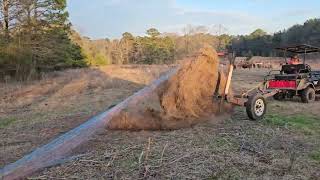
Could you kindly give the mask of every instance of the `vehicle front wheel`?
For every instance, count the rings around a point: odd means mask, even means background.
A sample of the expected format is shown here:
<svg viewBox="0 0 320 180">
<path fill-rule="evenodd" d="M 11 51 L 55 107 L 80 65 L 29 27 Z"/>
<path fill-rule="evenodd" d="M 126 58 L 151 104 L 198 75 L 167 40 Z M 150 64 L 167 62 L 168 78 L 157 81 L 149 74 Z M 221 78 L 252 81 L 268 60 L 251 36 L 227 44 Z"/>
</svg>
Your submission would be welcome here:
<svg viewBox="0 0 320 180">
<path fill-rule="evenodd" d="M 249 97 L 248 101 L 246 103 L 246 110 L 248 117 L 252 120 L 258 120 L 263 119 L 264 116 L 266 112 L 267 108 L 267 104 L 265 98 L 259 93 Z"/>
<path fill-rule="evenodd" d="M 310 87 L 309 87 L 305 89 L 304 89 L 301 94 L 301 99 L 303 103 L 309 103 L 314 102 L 316 98 L 316 94 L 314 89 Z"/>
</svg>

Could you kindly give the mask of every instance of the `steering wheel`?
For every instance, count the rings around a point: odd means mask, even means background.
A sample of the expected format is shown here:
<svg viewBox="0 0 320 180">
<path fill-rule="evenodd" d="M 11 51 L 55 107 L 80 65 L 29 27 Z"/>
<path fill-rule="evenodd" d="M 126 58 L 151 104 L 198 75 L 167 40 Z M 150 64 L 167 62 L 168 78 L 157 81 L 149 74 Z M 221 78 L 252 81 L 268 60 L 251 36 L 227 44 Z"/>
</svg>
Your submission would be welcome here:
<svg viewBox="0 0 320 180">
<path fill-rule="evenodd" d="M 307 72 L 311 72 L 312 71 L 311 66 L 307 64 L 306 67 L 306 69 L 309 71 Z"/>
</svg>

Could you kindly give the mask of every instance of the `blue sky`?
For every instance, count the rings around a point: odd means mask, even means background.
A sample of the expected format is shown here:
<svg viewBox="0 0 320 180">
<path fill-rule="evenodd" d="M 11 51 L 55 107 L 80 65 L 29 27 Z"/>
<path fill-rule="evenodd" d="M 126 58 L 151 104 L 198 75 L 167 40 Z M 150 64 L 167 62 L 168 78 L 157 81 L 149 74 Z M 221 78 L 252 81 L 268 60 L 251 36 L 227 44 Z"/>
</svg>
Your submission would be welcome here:
<svg viewBox="0 0 320 180">
<path fill-rule="evenodd" d="M 70 15 L 70 19 L 76 30 L 78 30 L 81 34 L 94 39 L 103 38 L 119 38 L 123 32 L 130 32 L 136 35 L 143 35 L 146 30 L 151 27 L 155 27 L 162 32 L 181 32 L 186 25 L 203 25 L 211 28 L 212 33 L 216 32 L 217 26 L 221 24 L 225 28 L 225 32 L 231 34 L 247 34 L 258 28 L 262 28 L 269 33 L 272 33 L 287 28 L 298 23 L 302 23 L 308 19 L 313 18 L 320 18 L 320 0 L 68 0 L 68 10 Z"/>
</svg>

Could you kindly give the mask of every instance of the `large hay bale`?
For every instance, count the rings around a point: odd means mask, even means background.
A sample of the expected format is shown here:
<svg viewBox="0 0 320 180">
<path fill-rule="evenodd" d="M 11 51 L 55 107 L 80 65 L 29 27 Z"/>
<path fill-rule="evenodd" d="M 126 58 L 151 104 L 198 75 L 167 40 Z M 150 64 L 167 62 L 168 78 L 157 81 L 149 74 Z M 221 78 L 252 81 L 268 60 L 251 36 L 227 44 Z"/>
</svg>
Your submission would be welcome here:
<svg viewBox="0 0 320 180">
<path fill-rule="evenodd" d="M 130 104 L 122 110 L 119 114 L 109 121 L 108 126 L 109 129 L 140 130 L 151 130 L 174 129 L 189 127 L 202 121 L 206 120 L 213 115 L 217 115 L 221 112 L 228 111 L 231 109 L 231 105 L 225 104 L 220 104 L 221 101 L 213 98 L 214 93 L 215 94 L 223 95 L 225 86 L 226 78 L 222 70 L 219 71 L 219 59 L 216 52 L 211 47 L 206 47 L 201 50 L 194 58 L 183 63 L 176 74 L 158 86 L 154 92 L 145 96 L 140 102 Z"/>
<path fill-rule="evenodd" d="M 216 52 L 209 48 L 204 48 L 195 58 L 185 62 L 177 71 L 172 71 L 135 94 L 111 109 L 94 117 L 78 127 L 64 134 L 46 145 L 35 150 L 35 151 L 16 162 L 7 166 L 0 170 L 0 179 L 21 179 L 46 167 L 50 167 L 64 162 L 71 153 L 82 144 L 89 141 L 93 135 L 103 132 L 106 127 L 110 129 L 133 130 L 167 130 L 188 127 L 206 120 L 217 120 L 216 116 L 222 112 L 231 110 L 231 105 L 220 100 L 213 98 L 213 94 L 218 94 L 223 95 L 225 84 L 225 77 L 223 71 L 218 69 L 219 62 Z"/>
</svg>

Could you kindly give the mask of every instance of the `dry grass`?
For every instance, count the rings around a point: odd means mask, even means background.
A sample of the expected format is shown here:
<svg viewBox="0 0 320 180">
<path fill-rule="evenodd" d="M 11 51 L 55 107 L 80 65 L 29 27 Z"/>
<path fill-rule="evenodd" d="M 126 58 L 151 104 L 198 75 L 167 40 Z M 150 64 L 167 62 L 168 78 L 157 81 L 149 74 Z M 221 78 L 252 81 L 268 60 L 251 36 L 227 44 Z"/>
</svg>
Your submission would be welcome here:
<svg viewBox="0 0 320 180">
<path fill-rule="evenodd" d="M 146 131 L 135 132 L 119 131 L 108 131 L 93 138 L 89 143 L 85 144 L 74 152 L 76 159 L 63 165 L 46 169 L 33 177 L 37 179 L 318 179 L 320 175 L 319 149 L 320 145 L 319 102 L 306 105 L 297 101 L 293 102 L 287 101 L 283 102 L 271 101 L 269 105 L 268 115 L 265 120 L 256 122 L 249 121 L 243 108 L 236 108 L 232 117 L 218 123 L 207 122 L 188 129 L 173 131 L 152 132 Z M 39 127 L 54 127 L 58 122 L 62 124 L 69 119 L 73 121 L 79 119 L 83 120 L 110 105 L 119 101 L 144 85 L 130 84 L 115 85 L 119 79 L 130 78 L 134 76 L 125 77 L 127 72 L 136 73 L 130 68 L 126 70 L 120 69 L 126 72 L 118 76 L 116 72 L 111 73 L 116 78 L 112 84 L 118 88 L 111 88 L 107 82 L 104 89 L 98 90 L 100 85 L 96 86 L 89 91 L 87 85 L 83 93 L 72 94 L 56 93 L 56 98 L 68 99 L 68 102 L 60 101 L 61 105 L 46 105 L 57 108 L 56 112 L 52 113 L 48 110 L 42 114 L 33 107 L 39 107 L 34 104 L 28 107 L 29 111 L 25 112 L 18 110 L 21 116 L 29 117 L 30 121 L 18 119 L 16 115 L 8 114 L 8 120 L 5 126 L 7 130 L 1 130 L 2 136 L 6 136 L 3 154 L 8 155 L 11 159 L 4 162 L 9 162 L 19 157 L 35 147 L 36 143 L 30 142 L 31 137 L 37 136 L 37 131 L 28 134 L 28 141 L 15 144 L 11 135 L 17 139 L 21 138 L 14 131 L 19 131 L 22 127 L 22 132 L 30 131 L 40 123 Z M 257 70 L 235 70 L 233 82 L 233 88 L 237 93 L 253 87 L 262 80 L 267 70 L 255 69 Z M 70 127 L 58 128 L 62 132 L 70 128 Z M 47 129 L 42 135 L 48 134 Z M 73 101 L 73 106 L 67 103 Z M 60 119 L 52 117 L 66 117 Z M 137 76 L 141 78 L 140 71 Z M 127 91 L 129 86 L 132 91 Z M 25 147 L 29 150 L 21 150 Z M 93 84 L 100 84 L 101 81 Z M 131 78 L 131 82 L 136 80 Z M 49 137 L 53 138 L 56 134 Z M 29 142 L 30 146 L 26 146 Z"/>
<path fill-rule="evenodd" d="M 165 66 L 109 66 L 100 68 L 71 70 L 49 74 L 49 76 L 40 81 L 30 82 L 26 84 L 13 83 L 0 85 L 0 142 L 1 146 L 0 159 L 0 167 L 18 159 L 38 146 L 46 143 L 51 139 L 75 127 L 100 112 L 120 102 L 144 86 L 171 67 Z"/>
<path fill-rule="evenodd" d="M 82 157 L 64 165 L 48 169 L 36 176 L 44 178 L 79 179 L 244 179 L 248 178 L 255 179 L 291 179 L 295 178 L 306 179 L 315 179 L 319 176 L 320 162 L 308 157 L 320 145 L 317 136 L 305 136 L 292 129 L 275 126 L 267 123 L 248 121 L 242 109 L 237 109 L 233 118 L 219 124 L 205 123 L 190 129 L 164 132 L 128 132 L 118 131 L 102 133 L 81 149 L 86 149 Z"/>
</svg>

